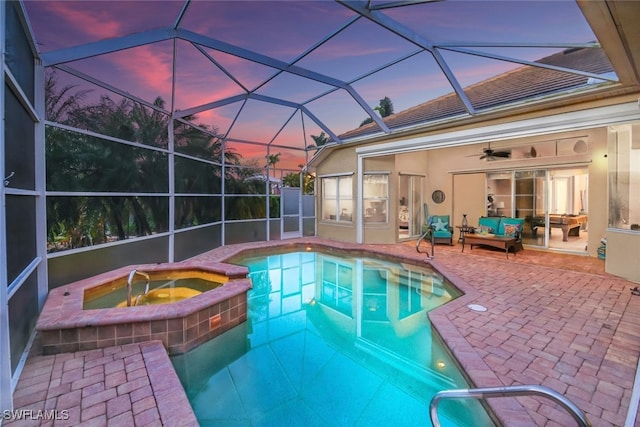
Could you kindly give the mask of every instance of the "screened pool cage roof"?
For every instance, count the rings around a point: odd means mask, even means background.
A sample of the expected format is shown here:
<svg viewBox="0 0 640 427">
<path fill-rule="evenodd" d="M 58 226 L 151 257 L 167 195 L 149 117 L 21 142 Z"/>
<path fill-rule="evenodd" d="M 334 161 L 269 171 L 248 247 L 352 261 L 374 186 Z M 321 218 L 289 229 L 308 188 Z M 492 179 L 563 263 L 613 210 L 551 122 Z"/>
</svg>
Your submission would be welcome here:
<svg viewBox="0 0 640 427">
<path fill-rule="evenodd" d="M 492 110 L 618 83 L 618 78 L 578 4 L 571 1 L 220 1 L 25 1 L 25 10 L 47 73 L 54 73 L 58 88 L 68 86 L 85 91 L 84 102 L 92 102 L 105 94 L 114 100 L 126 98 L 178 120 L 198 124 L 247 159 L 265 162 L 269 155 L 280 154 L 278 167 L 297 169 L 317 153 L 316 138 L 324 133 L 326 142 L 339 144 L 403 131 L 453 118 L 470 117 Z M 546 82 L 534 91 L 526 74 L 539 70 Z M 486 84 L 506 76 L 515 76 L 497 92 Z M 391 101 L 395 114 L 388 117 L 379 106 L 385 97 Z M 578 60 L 568 60 L 574 52 L 589 52 Z M 371 123 L 360 126 L 367 118 Z"/>
</svg>

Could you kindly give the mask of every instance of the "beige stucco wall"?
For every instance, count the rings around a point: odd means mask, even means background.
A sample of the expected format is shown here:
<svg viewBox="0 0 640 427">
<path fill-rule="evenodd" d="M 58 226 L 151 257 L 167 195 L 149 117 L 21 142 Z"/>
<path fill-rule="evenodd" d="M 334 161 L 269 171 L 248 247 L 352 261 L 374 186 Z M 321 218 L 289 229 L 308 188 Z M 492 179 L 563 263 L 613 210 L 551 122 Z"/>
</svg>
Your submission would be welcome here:
<svg viewBox="0 0 640 427">
<path fill-rule="evenodd" d="M 469 173 L 467 174 L 457 174 L 453 175 L 453 211 L 452 209 L 453 226 L 458 226 L 462 224 L 463 214 L 467 214 L 467 220 L 469 225 L 477 225 L 479 217 L 485 215 L 486 209 L 485 199 L 486 187 L 485 173 Z M 454 237 L 459 238 L 459 233 L 456 229 Z"/>
<path fill-rule="evenodd" d="M 607 127 L 576 131 L 491 143 L 494 149 L 517 145 L 526 145 L 551 139 L 587 138 L 589 146 L 589 153 L 553 158 L 535 158 L 488 162 L 479 158 L 485 144 L 480 144 L 419 151 L 365 158 L 363 162 L 365 171 L 388 172 L 390 181 L 389 196 L 389 222 L 385 224 L 364 224 L 364 242 L 369 243 L 388 243 L 397 241 L 397 223 L 400 173 L 424 175 L 423 201 L 427 203 L 429 214 L 451 215 L 452 226 L 461 225 L 463 213 L 467 213 L 469 222 L 473 225 L 484 212 L 486 192 L 484 174 L 488 171 L 494 171 L 548 167 L 560 167 L 578 164 L 587 165 L 589 170 L 589 223 L 588 252 L 589 256 L 597 256 L 597 248 L 605 234 L 607 219 Z M 318 176 L 353 171 L 353 193 L 355 198 L 357 194 L 357 157 L 354 146 L 333 150 L 317 169 Z M 318 236 L 347 241 L 356 242 L 356 225 L 355 216 L 360 214 L 356 210 L 352 224 L 336 224 L 318 220 Z M 431 196 L 434 190 L 442 190 L 446 196 L 444 202 L 436 205 Z M 459 180 L 454 188 L 454 176 L 464 176 L 464 180 Z"/>
<path fill-rule="evenodd" d="M 316 168 L 316 176 L 321 177 L 324 175 L 341 174 L 347 172 L 353 172 L 353 187 L 352 192 L 354 199 L 354 211 L 353 215 L 354 221 L 351 223 L 338 223 L 321 220 L 321 212 L 322 189 L 319 179 L 316 188 L 316 209 L 318 218 L 317 221 L 317 235 L 323 237 L 338 241 L 355 242 L 356 238 L 355 218 L 358 213 L 355 201 L 357 194 L 357 176 L 356 172 L 357 166 L 357 157 L 353 146 L 344 148 L 338 148 L 331 151 L 325 161 Z"/>
<path fill-rule="evenodd" d="M 427 157 L 426 182 L 424 199 L 427 204 L 430 215 L 451 215 L 453 199 L 452 196 L 452 175 L 449 173 L 452 159 L 452 154 L 454 149 L 444 149 L 440 150 L 430 150 L 426 151 Z M 433 192 L 440 189 L 446 197 L 442 203 L 434 203 L 432 196 Z"/>
<path fill-rule="evenodd" d="M 606 234 L 607 238 L 607 243 L 605 267 L 606 272 L 622 277 L 635 282 L 640 283 L 640 266 L 638 263 L 638 252 L 640 248 L 640 233 L 624 230 L 609 229 Z"/>
<path fill-rule="evenodd" d="M 586 138 L 589 149 L 588 153 L 551 157 L 526 158 L 489 162 L 478 159 L 486 143 L 406 152 L 379 158 L 371 157 L 371 151 L 367 151 L 364 166 L 365 170 L 388 172 L 390 177 L 389 200 L 389 223 L 377 225 L 366 224 L 363 231 L 364 241 L 368 243 L 386 243 L 398 241 L 397 228 L 399 173 L 419 174 L 425 176 L 422 194 L 423 201 L 427 203 L 430 214 L 448 214 L 452 216 L 452 225 L 460 225 L 463 212 L 468 214 L 469 223 L 476 223 L 478 217 L 485 213 L 486 182 L 484 177 L 486 172 L 493 171 L 541 168 L 560 168 L 587 167 L 589 175 L 588 182 L 588 231 L 587 254 L 595 258 L 602 237 L 609 238 L 606 269 L 610 273 L 638 282 L 639 270 L 628 258 L 640 248 L 640 233 L 632 232 L 607 231 L 608 213 L 608 165 L 607 152 L 609 132 L 607 127 L 571 131 L 516 139 L 491 141 L 491 148 L 495 149 L 565 138 Z M 357 194 L 357 160 L 356 149 L 366 144 L 352 144 L 346 147 L 331 149 L 316 163 L 318 175 L 354 171 L 354 199 Z M 350 225 L 324 224 L 319 220 L 318 236 L 356 242 L 356 220 Z M 369 147 L 441 132 L 436 129 L 422 133 L 381 139 L 365 145 Z M 436 204 L 431 197 L 434 190 L 442 190 L 446 197 L 444 203 Z M 537 114 L 532 113 L 510 118 L 496 119 L 494 123 L 529 118 Z M 447 128 L 446 132 L 472 128 L 473 123 Z M 558 113 L 569 111 L 571 107 L 557 109 Z M 597 107 L 597 102 L 587 107 Z M 605 104 L 616 102 L 609 99 Z M 554 114 L 549 109 L 546 114 Z"/>
<path fill-rule="evenodd" d="M 608 198 L 607 185 L 608 165 L 606 156 L 607 150 L 607 135 L 608 133 L 606 128 L 598 128 L 589 131 L 590 154 L 588 195 L 589 201 L 588 211 L 589 217 L 588 228 L 589 232 L 588 239 L 588 255 L 596 257 L 601 238 L 605 236 L 608 218 Z"/>
</svg>

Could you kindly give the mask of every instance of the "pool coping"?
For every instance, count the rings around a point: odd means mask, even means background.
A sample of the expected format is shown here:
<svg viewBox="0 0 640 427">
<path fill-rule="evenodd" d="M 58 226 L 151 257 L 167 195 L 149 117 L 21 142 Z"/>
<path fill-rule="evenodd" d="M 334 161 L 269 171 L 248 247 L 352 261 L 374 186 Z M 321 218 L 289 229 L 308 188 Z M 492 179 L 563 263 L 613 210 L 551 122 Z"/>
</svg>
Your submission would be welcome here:
<svg viewBox="0 0 640 427">
<path fill-rule="evenodd" d="M 145 364 L 162 425 L 179 426 L 198 426 L 199 424 L 185 391 L 172 364 L 168 354 L 161 341 L 147 341 L 139 344 Z"/>
<path fill-rule="evenodd" d="M 457 288 L 463 292 L 462 296 L 427 313 L 432 324 L 455 358 L 469 380 L 478 387 L 504 387 L 503 383 L 463 336 L 458 329 L 448 318 L 449 314 L 473 303 L 479 294 L 471 285 L 436 260 L 428 260 L 430 264 Z M 533 426 L 537 425 L 522 405 L 514 397 L 503 397 L 499 399 L 488 399 L 483 402 L 490 407 L 493 413 L 503 425 Z"/>
</svg>

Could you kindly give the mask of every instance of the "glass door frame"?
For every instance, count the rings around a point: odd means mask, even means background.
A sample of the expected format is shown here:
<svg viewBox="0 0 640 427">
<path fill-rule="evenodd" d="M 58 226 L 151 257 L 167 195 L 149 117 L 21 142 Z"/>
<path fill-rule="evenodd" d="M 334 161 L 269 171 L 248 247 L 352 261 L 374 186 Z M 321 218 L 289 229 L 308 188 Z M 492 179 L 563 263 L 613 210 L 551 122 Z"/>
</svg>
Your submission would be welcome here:
<svg viewBox="0 0 640 427">
<path fill-rule="evenodd" d="M 562 171 L 577 170 L 585 170 L 587 178 L 586 187 L 580 190 L 580 215 L 587 214 L 588 210 L 584 205 L 583 197 L 588 197 L 588 165 L 578 164 L 580 165 L 552 165 L 536 168 L 521 168 L 510 170 L 487 171 L 485 174 L 488 192 L 486 215 L 493 214 L 493 215 L 529 218 L 529 222 L 525 220 L 523 244 L 544 249 L 555 250 L 564 250 L 582 253 L 583 251 L 563 247 L 563 242 L 553 246 L 550 237 L 550 215 L 552 215 L 554 175 L 561 179 L 580 175 L 563 174 Z M 518 175 L 528 173 L 532 173 L 533 184 L 526 193 L 518 192 L 521 185 L 518 185 Z M 568 191 L 565 198 L 572 211 L 576 211 L 576 183 L 572 181 L 568 183 Z M 506 194 L 505 188 L 500 192 L 495 192 L 496 183 L 491 182 L 499 179 L 510 179 L 510 195 Z M 523 203 L 528 201 L 524 198 L 532 198 L 530 207 L 523 207 Z M 537 233 L 541 227 L 544 231 L 543 236 Z M 497 177 L 490 180 L 492 174 Z M 577 212 L 561 212 L 572 214 Z M 522 210 L 531 212 L 521 213 Z M 540 190 L 540 182 L 543 182 Z M 582 230 L 586 229 L 581 225 Z M 556 233 L 560 232 L 556 228 Z"/>
<path fill-rule="evenodd" d="M 408 240 L 416 238 L 421 234 L 422 228 L 422 224 L 421 220 L 423 201 L 422 189 L 423 189 L 425 176 L 420 174 L 404 173 L 399 173 L 398 188 L 398 213 L 403 205 L 401 201 L 406 196 L 405 204 L 408 208 L 407 229 L 407 235 L 400 237 L 400 226 L 398 223 L 398 240 Z"/>
<path fill-rule="evenodd" d="M 523 231 L 523 236 L 528 226 L 532 236 L 528 238 L 523 238 L 523 244 L 548 249 L 549 239 L 548 229 L 549 219 L 549 169 L 545 168 L 534 168 L 530 169 L 519 169 L 513 171 L 513 205 L 516 212 L 512 212 L 512 215 L 518 211 L 525 211 L 525 227 Z M 520 192 L 518 182 L 518 174 L 526 174 L 531 173 L 531 187 L 526 193 Z M 540 236 L 536 233 L 538 228 L 544 228 L 544 235 Z M 527 199 L 531 200 L 530 207 L 522 205 L 529 201 Z M 542 236 L 542 244 L 537 244 L 540 239 Z M 530 221 L 526 221 L 527 216 Z M 536 243 L 532 243 L 534 239 Z"/>
<path fill-rule="evenodd" d="M 285 239 L 302 237 L 302 187 L 284 187 L 280 190 L 281 224 L 281 239 Z"/>
</svg>

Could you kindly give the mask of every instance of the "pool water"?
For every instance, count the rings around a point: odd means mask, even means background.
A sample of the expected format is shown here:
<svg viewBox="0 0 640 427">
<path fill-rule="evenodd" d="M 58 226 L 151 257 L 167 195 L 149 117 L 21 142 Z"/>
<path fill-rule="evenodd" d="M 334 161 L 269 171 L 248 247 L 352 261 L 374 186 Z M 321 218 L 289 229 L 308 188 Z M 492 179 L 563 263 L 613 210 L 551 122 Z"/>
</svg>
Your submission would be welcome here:
<svg viewBox="0 0 640 427">
<path fill-rule="evenodd" d="M 167 277 L 150 281 L 148 298 L 142 296 L 139 305 L 162 304 L 180 301 L 223 285 L 223 283 L 197 277 L 179 278 Z M 86 291 L 83 306 L 84 310 L 118 307 L 127 307 L 127 279 L 125 278 L 107 286 L 104 286 Z M 146 282 L 142 279 L 132 284 L 132 303 L 138 295 L 143 296 L 145 292 Z"/>
<path fill-rule="evenodd" d="M 371 258 L 346 257 L 316 252 L 295 252 L 243 259 L 241 263 L 249 268 L 253 286 L 248 296 L 248 321 L 187 353 L 171 358 L 200 424 L 206 426 L 430 426 L 429 401 L 438 390 L 470 387 L 441 341 L 432 333 L 426 312 L 461 295 L 439 273 L 424 267 L 392 263 Z M 444 426 L 493 426 L 493 422 L 478 401 L 446 401 L 439 404 L 439 419 Z"/>
</svg>

